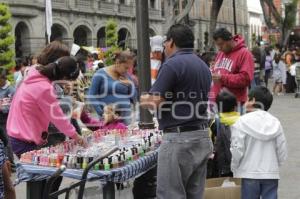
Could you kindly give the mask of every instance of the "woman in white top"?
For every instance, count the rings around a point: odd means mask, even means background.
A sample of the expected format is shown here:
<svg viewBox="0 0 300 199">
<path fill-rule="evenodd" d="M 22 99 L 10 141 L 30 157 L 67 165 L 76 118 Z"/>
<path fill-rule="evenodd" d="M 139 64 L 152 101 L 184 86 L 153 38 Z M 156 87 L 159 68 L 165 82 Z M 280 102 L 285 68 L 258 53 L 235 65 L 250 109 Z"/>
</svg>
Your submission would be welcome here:
<svg viewBox="0 0 300 199">
<path fill-rule="evenodd" d="M 274 60 L 272 64 L 273 68 L 273 81 L 274 79 L 273 93 L 277 95 L 278 93 L 278 95 L 282 93 L 283 89 L 282 90 L 283 85 L 286 81 L 286 67 L 284 63 L 281 59 L 281 58 L 280 54 L 275 54 L 274 56 Z"/>
</svg>

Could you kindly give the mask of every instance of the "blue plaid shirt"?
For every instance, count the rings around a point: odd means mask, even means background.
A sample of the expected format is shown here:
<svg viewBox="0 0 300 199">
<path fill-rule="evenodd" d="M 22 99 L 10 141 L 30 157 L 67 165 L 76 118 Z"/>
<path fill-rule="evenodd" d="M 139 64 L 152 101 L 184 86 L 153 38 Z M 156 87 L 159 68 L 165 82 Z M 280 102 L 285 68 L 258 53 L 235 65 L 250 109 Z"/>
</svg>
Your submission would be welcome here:
<svg viewBox="0 0 300 199">
<path fill-rule="evenodd" d="M 4 197 L 4 185 L 3 180 L 2 167 L 4 164 L 7 158 L 6 157 L 4 150 L 4 145 L 2 141 L 0 141 L 0 169 L 1 167 L 0 172 L 0 199 L 3 199 Z"/>
</svg>

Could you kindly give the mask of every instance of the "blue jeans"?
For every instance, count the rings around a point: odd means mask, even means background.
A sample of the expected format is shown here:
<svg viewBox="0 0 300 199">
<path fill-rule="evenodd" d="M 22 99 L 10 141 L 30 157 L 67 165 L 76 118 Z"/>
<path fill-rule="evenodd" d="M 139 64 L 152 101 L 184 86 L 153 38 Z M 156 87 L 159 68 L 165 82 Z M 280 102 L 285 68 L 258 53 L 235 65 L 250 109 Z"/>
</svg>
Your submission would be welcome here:
<svg viewBox="0 0 300 199">
<path fill-rule="evenodd" d="M 261 199 L 276 199 L 278 198 L 277 194 L 278 186 L 278 180 L 276 179 L 242 179 L 242 199 L 260 199 L 261 196 Z"/>
</svg>

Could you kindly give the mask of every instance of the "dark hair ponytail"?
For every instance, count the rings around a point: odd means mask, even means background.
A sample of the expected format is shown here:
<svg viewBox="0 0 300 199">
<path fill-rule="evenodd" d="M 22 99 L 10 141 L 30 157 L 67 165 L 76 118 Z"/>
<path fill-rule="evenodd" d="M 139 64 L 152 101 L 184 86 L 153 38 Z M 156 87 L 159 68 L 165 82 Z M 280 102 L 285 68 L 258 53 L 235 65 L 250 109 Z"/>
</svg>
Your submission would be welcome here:
<svg viewBox="0 0 300 199">
<path fill-rule="evenodd" d="M 50 81 L 63 80 L 76 80 L 79 74 L 80 70 L 77 64 L 77 62 L 75 58 L 67 56 L 60 58 L 54 62 L 49 64 L 45 66 L 39 66 L 38 69 L 41 74 L 47 77 Z"/>
</svg>

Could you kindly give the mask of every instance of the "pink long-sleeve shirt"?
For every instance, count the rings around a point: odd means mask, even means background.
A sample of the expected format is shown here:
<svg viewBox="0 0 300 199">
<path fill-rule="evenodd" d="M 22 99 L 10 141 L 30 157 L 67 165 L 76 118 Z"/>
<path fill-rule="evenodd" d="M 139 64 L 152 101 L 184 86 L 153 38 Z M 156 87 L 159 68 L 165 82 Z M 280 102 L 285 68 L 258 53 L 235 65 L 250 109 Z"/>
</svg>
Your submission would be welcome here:
<svg viewBox="0 0 300 199">
<path fill-rule="evenodd" d="M 10 109 L 7 122 L 7 132 L 9 136 L 23 141 L 32 142 L 38 145 L 44 144 L 47 141 L 42 139 L 42 133 L 47 131 L 50 122 L 54 124 L 58 129 L 66 135 L 72 138 L 76 137 L 76 130 L 70 122 L 69 118 L 67 118 L 59 106 L 59 102 L 56 98 L 55 91 L 51 81 L 46 77 L 39 73 L 35 68 L 31 68 L 26 78 L 17 90 L 13 98 Z"/>
</svg>

